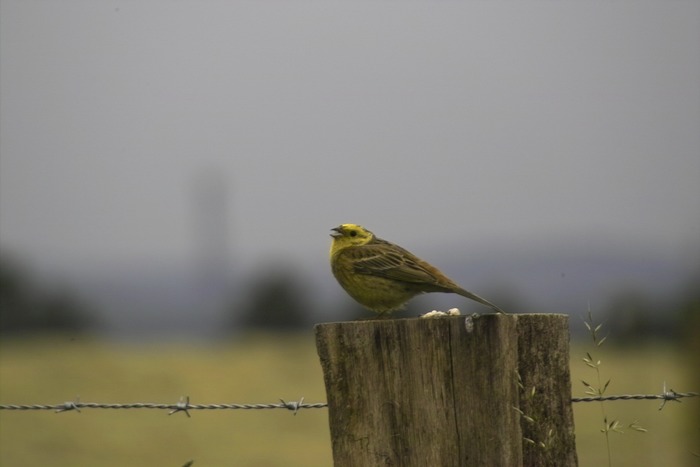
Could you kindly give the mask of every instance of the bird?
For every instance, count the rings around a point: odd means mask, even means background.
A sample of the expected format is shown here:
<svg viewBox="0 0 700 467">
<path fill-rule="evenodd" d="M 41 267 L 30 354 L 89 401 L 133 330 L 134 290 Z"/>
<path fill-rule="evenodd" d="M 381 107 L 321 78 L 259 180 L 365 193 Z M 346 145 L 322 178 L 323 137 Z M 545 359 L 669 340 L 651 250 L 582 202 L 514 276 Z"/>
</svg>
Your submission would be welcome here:
<svg viewBox="0 0 700 467">
<path fill-rule="evenodd" d="M 332 272 L 341 287 L 355 300 L 366 308 L 384 316 L 405 306 L 408 301 L 417 295 L 432 292 L 454 293 L 470 299 L 489 307 L 497 313 L 506 313 L 502 309 L 483 298 L 462 288 L 435 267 L 422 260 L 402 247 L 377 237 L 370 231 L 360 225 L 347 223 L 332 229 L 331 237 L 330 260 Z"/>
</svg>

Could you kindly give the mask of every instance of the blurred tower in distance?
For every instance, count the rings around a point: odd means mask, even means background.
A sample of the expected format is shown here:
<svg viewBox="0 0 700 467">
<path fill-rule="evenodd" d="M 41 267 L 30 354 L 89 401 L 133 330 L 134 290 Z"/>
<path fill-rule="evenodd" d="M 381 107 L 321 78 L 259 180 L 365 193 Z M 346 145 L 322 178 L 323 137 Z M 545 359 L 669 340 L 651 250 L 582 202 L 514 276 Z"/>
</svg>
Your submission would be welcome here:
<svg viewBox="0 0 700 467">
<path fill-rule="evenodd" d="M 207 168 L 197 173 L 194 180 L 193 201 L 193 224 L 194 255 L 197 291 L 207 296 L 206 303 L 215 304 L 224 299 L 230 278 L 230 252 L 229 241 L 230 237 L 228 203 L 229 192 L 225 175 L 215 168 Z"/>
</svg>

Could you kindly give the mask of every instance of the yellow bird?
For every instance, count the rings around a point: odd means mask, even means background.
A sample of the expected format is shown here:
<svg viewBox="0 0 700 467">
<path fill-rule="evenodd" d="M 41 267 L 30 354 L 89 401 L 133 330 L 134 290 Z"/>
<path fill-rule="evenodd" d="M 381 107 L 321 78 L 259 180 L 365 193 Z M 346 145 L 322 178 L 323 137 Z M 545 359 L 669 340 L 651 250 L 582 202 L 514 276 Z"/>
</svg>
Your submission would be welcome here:
<svg viewBox="0 0 700 467">
<path fill-rule="evenodd" d="M 491 308 L 498 313 L 506 313 L 488 301 L 462 288 L 434 267 L 401 247 L 376 237 L 373 233 L 359 225 L 353 224 L 343 224 L 331 230 L 333 239 L 330 250 L 330 259 L 332 271 L 338 282 L 352 298 L 365 307 L 380 314 L 385 314 L 403 307 L 407 301 L 419 294 L 431 292 L 455 293 L 478 302 Z"/>
</svg>

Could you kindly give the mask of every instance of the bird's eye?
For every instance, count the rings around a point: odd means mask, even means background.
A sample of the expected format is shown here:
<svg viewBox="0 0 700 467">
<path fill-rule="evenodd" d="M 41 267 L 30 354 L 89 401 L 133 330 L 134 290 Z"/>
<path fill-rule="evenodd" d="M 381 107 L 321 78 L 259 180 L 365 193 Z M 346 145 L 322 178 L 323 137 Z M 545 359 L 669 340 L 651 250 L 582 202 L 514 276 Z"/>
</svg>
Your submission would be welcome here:
<svg viewBox="0 0 700 467">
<path fill-rule="evenodd" d="M 352 231 L 351 230 L 349 234 L 352 238 L 353 237 L 357 236 L 357 232 L 353 230 Z"/>
</svg>

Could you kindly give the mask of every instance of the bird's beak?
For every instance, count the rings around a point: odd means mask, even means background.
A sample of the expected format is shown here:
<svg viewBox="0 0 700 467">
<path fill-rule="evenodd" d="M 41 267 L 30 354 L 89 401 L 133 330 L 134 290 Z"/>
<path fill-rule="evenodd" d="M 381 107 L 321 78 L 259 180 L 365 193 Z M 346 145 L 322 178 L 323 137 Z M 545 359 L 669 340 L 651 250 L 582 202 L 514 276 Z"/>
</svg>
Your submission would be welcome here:
<svg viewBox="0 0 700 467">
<path fill-rule="evenodd" d="M 343 235 L 340 227 L 330 229 L 335 233 L 331 233 L 330 236 L 336 238 L 340 237 Z"/>
</svg>

